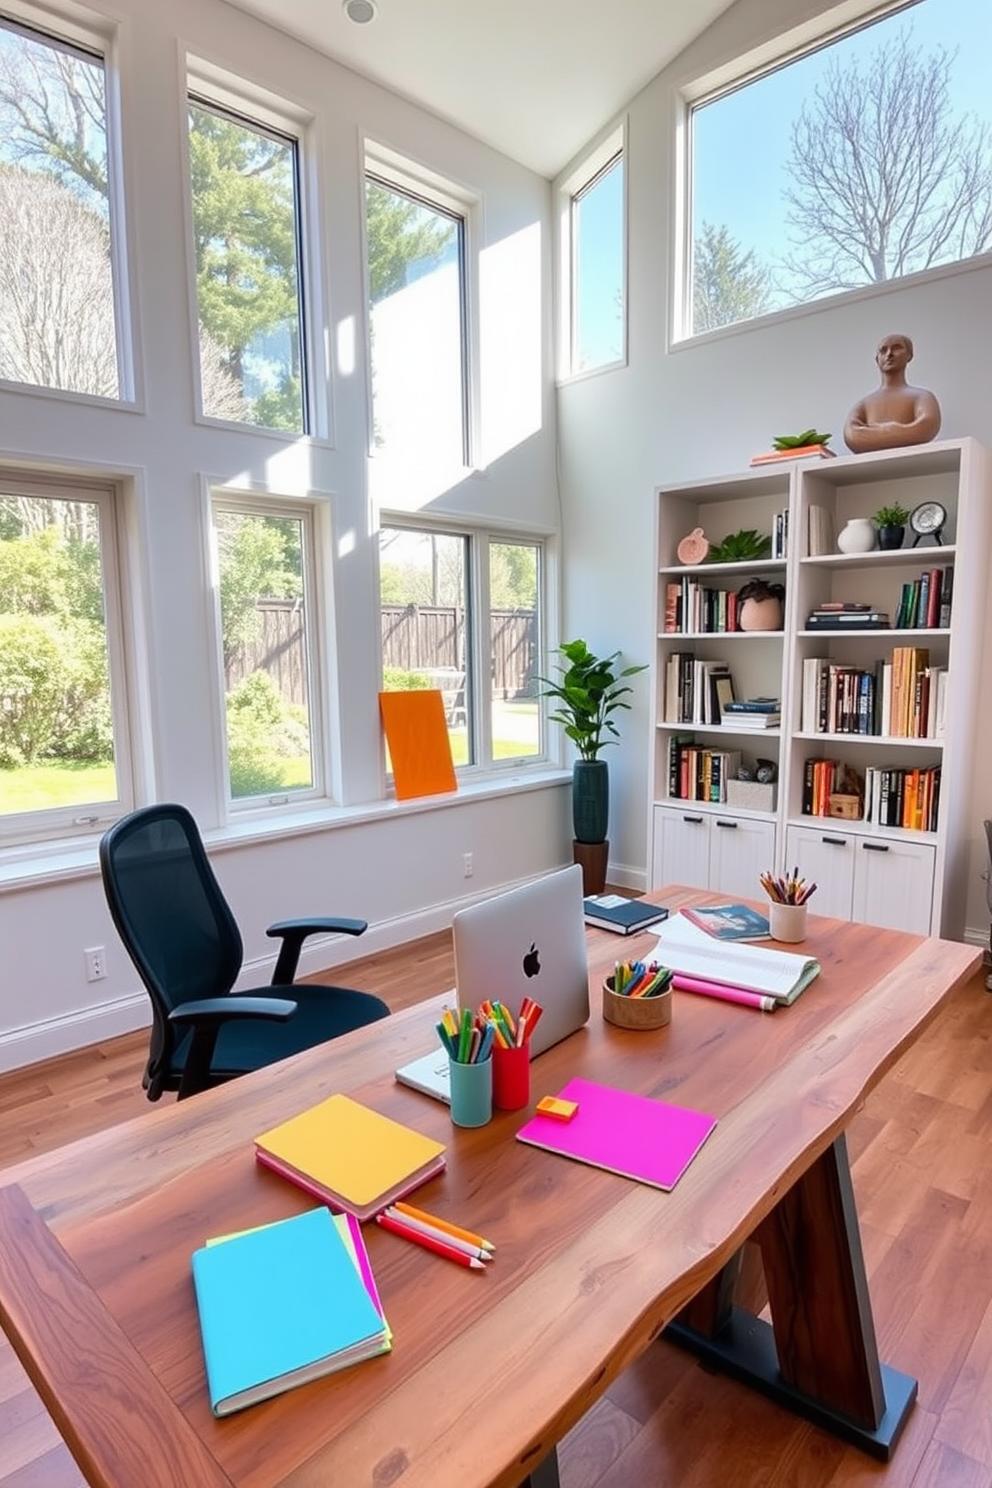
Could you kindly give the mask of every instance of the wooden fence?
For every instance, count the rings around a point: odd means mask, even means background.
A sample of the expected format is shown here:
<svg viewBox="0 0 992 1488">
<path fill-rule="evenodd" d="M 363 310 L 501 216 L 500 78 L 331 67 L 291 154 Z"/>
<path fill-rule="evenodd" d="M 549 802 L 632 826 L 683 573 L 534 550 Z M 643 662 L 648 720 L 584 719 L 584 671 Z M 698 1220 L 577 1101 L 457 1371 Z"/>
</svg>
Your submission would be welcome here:
<svg viewBox="0 0 992 1488">
<path fill-rule="evenodd" d="M 412 671 L 445 668 L 466 669 L 465 611 L 454 607 L 385 605 L 381 607 L 383 666 Z M 229 691 L 255 670 L 268 672 L 287 702 L 306 703 L 305 675 L 304 618 L 302 607 L 294 601 L 262 600 L 257 606 L 262 625 L 257 640 L 241 649 L 228 663 L 226 683 Z M 505 700 L 534 696 L 533 677 L 538 665 L 536 616 L 533 611 L 493 610 L 491 614 L 492 643 L 492 696 Z"/>
</svg>

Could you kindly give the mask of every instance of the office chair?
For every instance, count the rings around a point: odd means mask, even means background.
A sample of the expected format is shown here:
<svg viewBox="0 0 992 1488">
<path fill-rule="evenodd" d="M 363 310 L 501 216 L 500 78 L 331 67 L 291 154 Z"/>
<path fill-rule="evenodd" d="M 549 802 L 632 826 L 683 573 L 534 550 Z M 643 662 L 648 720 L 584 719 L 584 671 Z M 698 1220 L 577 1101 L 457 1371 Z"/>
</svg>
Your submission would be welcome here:
<svg viewBox="0 0 992 1488">
<path fill-rule="evenodd" d="M 361 934 L 368 927 L 363 920 L 315 918 L 274 923 L 266 934 L 282 939 L 270 987 L 230 995 L 242 967 L 243 945 L 239 930 L 210 865 L 195 820 L 185 806 L 160 803 L 125 816 L 107 831 L 98 847 L 102 879 L 113 922 L 151 998 L 153 1015 L 149 1055 L 142 1083 L 150 1100 L 158 1100 L 164 1090 L 178 1091 L 178 1100 L 387 1016 L 390 1008 L 375 995 L 339 987 L 293 984 L 303 941 L 313 933 Z"/>
</svg>

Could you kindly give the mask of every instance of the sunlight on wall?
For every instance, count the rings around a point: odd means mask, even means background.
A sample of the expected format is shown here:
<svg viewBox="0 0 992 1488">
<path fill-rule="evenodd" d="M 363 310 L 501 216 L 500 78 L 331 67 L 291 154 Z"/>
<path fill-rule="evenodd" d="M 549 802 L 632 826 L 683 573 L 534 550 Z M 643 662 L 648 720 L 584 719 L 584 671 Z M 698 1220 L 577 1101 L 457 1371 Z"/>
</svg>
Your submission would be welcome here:
<svg viewBox="0 0 992 1488">
<path fill-rule="evenodd" d="M 337 371 L 340 376 L 348 377 L 354 374 L 356 366 L 356 322 L 354 316 L 347 316 L 338 323 L 336 335 Z"/>
<path fill-rule="evenodd" d="M 479 276 L 480 330 L 481 463 L 489 464 L 539 430 L 542 424 L 542 324 L 540 223 L 536 223 L 485 249 L 480 256 Z"/>
</svg>

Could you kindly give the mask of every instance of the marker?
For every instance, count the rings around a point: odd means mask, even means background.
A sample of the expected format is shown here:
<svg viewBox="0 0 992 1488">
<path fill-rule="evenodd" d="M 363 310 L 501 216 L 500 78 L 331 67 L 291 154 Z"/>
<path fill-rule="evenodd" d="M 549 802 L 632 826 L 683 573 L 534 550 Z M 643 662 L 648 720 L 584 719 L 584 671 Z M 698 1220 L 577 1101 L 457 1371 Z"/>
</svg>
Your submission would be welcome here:
<svg viewBox="0 0 992 1488">
<path fill-rule="evenodd" d="M 476 1269 L 486 1269 L 482 1261 L 436 1237 L 413 1228 L 400 1220 L 385 1213 L 376 1214 L 376 1222 L 382 1227 L 434 1253 L 465 1267 Z"/>
<path fill-rule="evenodd" d="M 396 1210 L 399 1214 L 419 1220 L 463 1240 L 473 1243 L 486 1250 L 494 1251 L 495 1247 L 493 1243 L 473 1232 L 446 1220 L 428 1213 L 403 1201 L 398 1201 L 389 1207 Z"/>
</svg>

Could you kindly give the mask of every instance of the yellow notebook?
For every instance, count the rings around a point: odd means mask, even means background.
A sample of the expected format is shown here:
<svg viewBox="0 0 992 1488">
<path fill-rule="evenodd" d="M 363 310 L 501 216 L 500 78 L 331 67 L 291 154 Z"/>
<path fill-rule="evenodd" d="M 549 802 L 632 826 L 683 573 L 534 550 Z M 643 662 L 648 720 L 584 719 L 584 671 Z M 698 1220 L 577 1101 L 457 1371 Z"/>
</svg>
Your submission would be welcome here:
<svg viewBox="0 0 992 1488">
<path fill-rule="evenodd" d="M 444 1145 L 343 1095 L 334 1095 L 254 1139 L 256 1159 L 335 1208 L 365 1220 L 444 1169 Z"/>
</svg>

